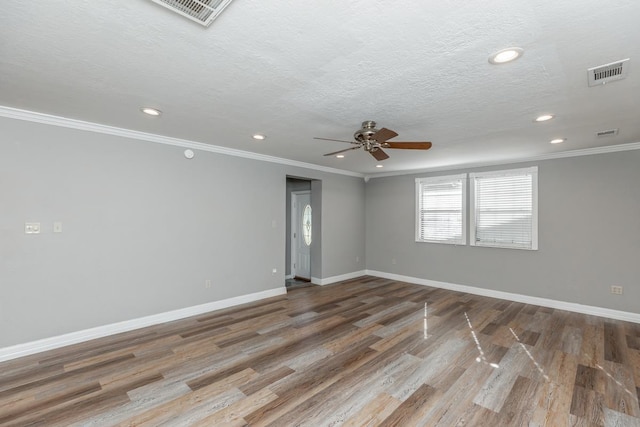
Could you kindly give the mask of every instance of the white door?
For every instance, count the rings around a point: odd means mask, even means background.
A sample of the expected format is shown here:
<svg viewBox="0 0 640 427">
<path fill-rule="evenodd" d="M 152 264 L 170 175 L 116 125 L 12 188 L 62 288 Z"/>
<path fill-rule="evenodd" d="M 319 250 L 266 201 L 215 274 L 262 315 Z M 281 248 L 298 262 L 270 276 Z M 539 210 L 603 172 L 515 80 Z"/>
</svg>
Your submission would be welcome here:
<svg viewBox="0 0 640 427">
<path fill-rule="evenodd" d="M 291 270 L 294 277 L 310 279 L 310 246 L 313 238 L 312 233 L 312 212 L 310 202 L 310 192 L 294 192 L 292 195 L 292 211 L 291 220 L 292 230 L 292 266 Z"/>
</svg>

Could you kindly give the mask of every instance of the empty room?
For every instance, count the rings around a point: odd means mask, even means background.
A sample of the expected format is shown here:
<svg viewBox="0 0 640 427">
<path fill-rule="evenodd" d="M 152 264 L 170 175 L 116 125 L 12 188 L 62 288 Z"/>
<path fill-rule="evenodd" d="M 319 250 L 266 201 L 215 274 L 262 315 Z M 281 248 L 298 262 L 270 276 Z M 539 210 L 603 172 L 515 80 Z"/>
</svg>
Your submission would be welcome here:
<svg viewBox="0 0 640 427">
<path fill-rule="evenodd" d="M 299 2 L 240 0 L 7 1 L 0 12 L 0 426 L 640 426 L 640 10 L 640 3 L 625 0 L 446 2 L 403 0 Z"/>
</svg>

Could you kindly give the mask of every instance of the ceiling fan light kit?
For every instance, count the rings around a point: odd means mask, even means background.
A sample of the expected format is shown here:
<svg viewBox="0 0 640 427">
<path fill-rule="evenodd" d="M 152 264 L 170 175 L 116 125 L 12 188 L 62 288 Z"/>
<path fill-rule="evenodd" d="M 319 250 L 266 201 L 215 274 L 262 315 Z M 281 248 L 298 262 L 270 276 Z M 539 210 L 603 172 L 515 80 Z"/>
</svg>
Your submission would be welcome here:
<svg viewBox="0 0 640 427">
<path fill-rule="evenodd" d="M 315 137 L 314 139 L 349 143 L 355 146 L 323 155 L 325 156 L 334 156 L 349 151 L 361 148 L 370 153 L 377 161 L 381 161 L 390 157 L 382 148 L 401 149 L 408 149 L 427 150 L 431 148 L 432 143 L 427 141 L 419 142 L 392 142 L 387 141 L 399 135 L 396 132 L 387 128 L 377 129 L 375 121 L 364 121 L 361 128 L 354 133 L 353 137 L 355 141 L 349 141 Z"/>
</svg>

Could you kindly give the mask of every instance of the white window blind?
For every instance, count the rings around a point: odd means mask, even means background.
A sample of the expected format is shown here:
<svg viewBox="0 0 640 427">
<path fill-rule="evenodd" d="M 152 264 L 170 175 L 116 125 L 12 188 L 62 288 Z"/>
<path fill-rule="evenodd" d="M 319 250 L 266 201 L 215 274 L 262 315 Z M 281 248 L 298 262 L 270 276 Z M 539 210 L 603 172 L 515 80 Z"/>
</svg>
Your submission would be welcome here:
<svg viewBox="0 0 640 427">
<path fill-rule="evenodd" d="M 430 242 L 454 244 L 466 244 L 466 174 L 458 175 L 416 179 L 416 242 Z"/>
<path fill-rule="evenodd" d="M 471 221 L 471 245 L 537 250 L 537 167 L 521 169 L 470 174 L 471 192 L 471 207 L 470 211 Z"/>
</svg>

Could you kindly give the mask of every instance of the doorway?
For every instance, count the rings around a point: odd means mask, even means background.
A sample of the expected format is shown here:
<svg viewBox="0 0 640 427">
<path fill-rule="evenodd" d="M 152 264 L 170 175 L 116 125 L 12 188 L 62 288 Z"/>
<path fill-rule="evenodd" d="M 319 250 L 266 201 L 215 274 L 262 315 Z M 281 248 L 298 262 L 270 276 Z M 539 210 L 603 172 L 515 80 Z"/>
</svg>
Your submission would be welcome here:
<svg viewBox="0 0 640 427">
<path fill-rule="evenodd" d="M 321 225 L 322 181 L 309 178 L 286 176 L 286 213 L 285 240 L 286 244 L 285 257 L 285 284 L 288 289 L 309 286 L 321 277 L 322 256 L 321 243 L 322 238 Z"/>
<path fill-rule="evenodd" d="M 313 218 L 313 211 L 311 205 L 311 191 L 294 191 L 291 196 L 291 275 L 295 280 L 311 281 L 311 244 L 313 240 L 312 226 Z"/>
</svg>

